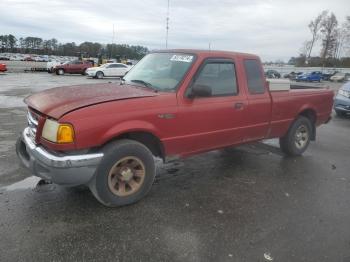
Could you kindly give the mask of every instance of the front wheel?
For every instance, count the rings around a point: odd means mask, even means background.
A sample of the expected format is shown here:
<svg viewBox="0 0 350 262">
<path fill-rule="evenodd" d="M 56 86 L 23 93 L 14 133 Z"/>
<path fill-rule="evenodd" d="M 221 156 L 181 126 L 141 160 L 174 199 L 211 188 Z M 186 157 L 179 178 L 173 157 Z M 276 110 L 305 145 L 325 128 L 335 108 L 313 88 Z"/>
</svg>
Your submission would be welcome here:
<svg viewBox="0 0 350 262">
<path fill-rule="evenodd" d="M 303 116 L 299 116 L 293 123 L 290 127 L 286 135 L 280 138 L 280 148 L 286 155 L 295 156 L 301 155 L 307 148 L 310 142 L 312 134 L 313 127 L 311 121 L 307 118 Z"/>
<path fill-rule="evenodd" d="M 56 72 L 57 75 L 64 75 L 65 71 L 64 73 L 64 69 L 58 69 Z"/>
<path fill-rule="evenodd" d="M 104 76 L 103 72 L 99 71 L 97 72 L 95 77 L 98 79 L 102 79 Z"/>
<path fill-rule="evenodd" d="M 103 205 L 111 207 L 120 206 L 131 204 L 136 202 L 143 198 L 150 190 L 154 180 L 156 172 L 153 156 L 150 150 L 142 144 L 133 140 L 123 139 L 107 145 L 103 151 L 104 152 L 104 156 L 89 186 L 92 193 Z"/>
</svg>

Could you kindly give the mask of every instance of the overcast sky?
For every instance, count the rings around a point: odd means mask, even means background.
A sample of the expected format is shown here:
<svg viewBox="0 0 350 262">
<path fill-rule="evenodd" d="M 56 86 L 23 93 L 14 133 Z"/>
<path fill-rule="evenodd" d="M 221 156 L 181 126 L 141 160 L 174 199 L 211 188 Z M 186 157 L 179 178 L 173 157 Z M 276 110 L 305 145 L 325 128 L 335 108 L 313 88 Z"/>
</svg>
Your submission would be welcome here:
<svg viewBox="0 0 350 262">
<path fill-rule="evenodd" d="M 258 54 L 265 60 L 288 59 L 293 55 L 297 55 L 302 43 L 310 37 L 307 25 L 315 16 L 323 10 L 329 10 L 334 12 L 341 24 L 344 20 L 345 16 L 350 14 L 350 0 L 344 0 L 240 0 L 170 0 L 169 48 L 194 48 L 207 49 L 210 41 L 212 49 L 217 49 L 248 52 Z M 0 34 L 13 34 L 18 37 L 29 36 L 37 36 L 45 39 L 56 38 L 61 42 L 74 42 L 78 44 L 84 41 L 96 41 L 107 44 L 113 41 L 113 23 L 115 27 L 115 43 L 138 45 L 144 45 L 151 49 L 165 48 L 165 27 L 167 4 L 167 0 L 74 0 L 0 0 L 1 13 L 0 18 Z"/>
</svg>

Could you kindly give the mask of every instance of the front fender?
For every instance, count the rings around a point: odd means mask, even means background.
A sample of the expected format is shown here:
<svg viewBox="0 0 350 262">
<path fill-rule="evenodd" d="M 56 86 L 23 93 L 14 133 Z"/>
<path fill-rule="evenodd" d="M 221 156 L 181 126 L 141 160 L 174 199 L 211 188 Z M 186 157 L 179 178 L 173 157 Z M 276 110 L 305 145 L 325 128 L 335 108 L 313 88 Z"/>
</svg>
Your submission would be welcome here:
<svg viewBox="0 0 350 262">
<path fill-rule="evenodd" d="M 145 132 L 150 133 L 159 138 L 160 140 L 160 133 L 158 129 L 152 124 L 146 121 L 138 120 L 132 120 L 130 121 L 126 121 L 118 124 L 114 126 L 109 129 L 103 134 L 102 139 L 103 143 L 105 143 L 123 134 L 129 133 L 132 132 Z"/>
</svg>

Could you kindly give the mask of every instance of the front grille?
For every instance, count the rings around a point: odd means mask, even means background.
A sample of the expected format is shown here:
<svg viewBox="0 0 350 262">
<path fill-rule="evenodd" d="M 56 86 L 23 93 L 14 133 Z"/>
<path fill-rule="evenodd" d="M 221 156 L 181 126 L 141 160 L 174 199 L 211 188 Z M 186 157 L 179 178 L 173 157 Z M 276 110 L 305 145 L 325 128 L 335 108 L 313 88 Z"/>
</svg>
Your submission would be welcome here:
<svg viewBox="0 0 350 262">
<path fill-rule="evenodd" d="M 29 128 L 29 134 L 33 141 L 34 142 L 36 141 L 37 127 L 38 129 L 39 116 L 33 112 L 32 111 L 28 111 L 27 115 L 27 119 Z"/>
</svg>

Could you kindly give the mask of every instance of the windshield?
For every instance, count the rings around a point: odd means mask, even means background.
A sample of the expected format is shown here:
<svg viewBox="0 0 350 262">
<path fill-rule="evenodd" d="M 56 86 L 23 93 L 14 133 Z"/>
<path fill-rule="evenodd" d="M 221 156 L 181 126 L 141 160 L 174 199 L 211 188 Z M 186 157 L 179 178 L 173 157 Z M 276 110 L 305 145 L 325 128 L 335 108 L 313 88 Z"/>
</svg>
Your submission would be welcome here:
<svg viewBox="0 0 350 262">
<path fill-rule="evenodd" d="M 160 91 L 171 91 L 175 90 L 177 86 L 183 78 L 186 73 L 194 60 L 194 55 L 189 54 L 173 53 L 153 53 L 146 56 L 133 67 L 131 71 L 124 77 L 124 80 L 129 83 L 135 83 L 142 84 Z"/>
</svg>

